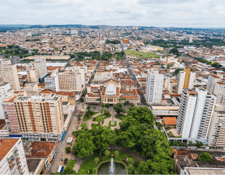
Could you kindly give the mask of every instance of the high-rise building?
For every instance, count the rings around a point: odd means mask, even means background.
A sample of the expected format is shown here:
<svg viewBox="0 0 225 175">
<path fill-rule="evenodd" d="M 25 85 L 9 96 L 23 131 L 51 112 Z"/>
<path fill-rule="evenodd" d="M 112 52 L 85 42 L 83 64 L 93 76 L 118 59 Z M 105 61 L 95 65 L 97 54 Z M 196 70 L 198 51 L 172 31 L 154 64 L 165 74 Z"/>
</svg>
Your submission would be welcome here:
<svg viewBox="0 0 225 175">
<path fill-rule="evenodd" d="M 208 145 L 210 146 L 224 148 L 225 146 L 225 110 L 223 109 L 217 109 L 217 105 L 213 114 L 213 115 L 212 119 L 208 136 Z"/>
<path fill-rule="evenodd" d="M 10 83 L 11 88 L 14 90 L 20 90 L 20 86 L 17 72 L 16 65 L 12 65 L 10 60 L 2 60 L 4 59 L 0 60 L 0 76 L 3 80 L 3 82 Z"/>
<path fill-rule="evenodd" d="M 225 106 L 225 82 L 216 82 L 214 88 L 213 95 L 214 93 L 217 97 L 216 104 Z"/>
<path fill-rule="evenodd" d="M 0 166 L 1 164 L 0 170 L 0 174 L 4 175 L 25 174 L 23 175 L 29 174 L 29 172 L 26 159 L 24 150 L 23 145 L 21 139 L 8 138 L 6 139 L 0 139 Z"/>
<path fill-rule="evenodd" d="M 154 72 L 147 71 L 147 79 L 146 90 L 146 94 L 147 102 L 150 104 L 160 104 L 162 99 L 163 86 L 164 80 L 164 75 L 157 72 L 156 71 Z"/>
<path fill-rule="evenodd" d="M 59 89 L 59 85 L 58 74 L 51 74 L 50 76 L 46 77 L 45 78 L 45 88 L 53 91 L 57 91 L 58 93 Z"/>
<path fill-rule="evenodd" d="M 209 93 L 213 93 L 216 82 L 218 82 L 222 79 L 218 76 L 216 75 L 211 75 L 213 74 L 209 75 L 206 89 Z"/>
<path fill-rule="evenodd" d="M 40 57 L 34 60 L 34 66 L 36 69 L 38 74 L 38 78 L 40 79 L 44 78 L 47 74 L 47 71 L 46 60 L 42 60 Z"/>
<path fill-rule="evenodd" d="M 37 83 L 39 81 L 38 77 L 38 73 L 36 68 L 32 67 L 28 67 L 30 68 L 27 68 L 27 79 L 29 83 Z"/>
<path fill-rule="evenodd" d="M 76 68 L 69 71 L 64 72 L 60 72 L 58 73 L 59 83 L 59 89 L 63 91 L 63 90 L 68 91 L 82 91 L 85 87 L 85 70 L 80 68 Z"/>
<path fill-rule="evenodd" d="M 5 119 L 4 117 L 4 113 L 2 105 L 3 101 L 3 99 L 8 97 L 12 95 L 13 94 L 13 90 L 11 88 L 9 83 L 5 83 L 2 81 L 1 80 L 3 79 L 0 79 L 0 119 Z"/>
<path fill-rule="evenodd" d="M 40 140 L 44 141 L 51 140 L 60 140 L 62 137 L 64 130 L 63 131 L 64 121 L 62 103 L 62 97 L 58 95 L 52 94 L 43 95 L 41 96 L 23 97 L 13 98 L 8 101 L 4 101 L 3 105 L 5 110 L 6 117 L 9 118 L 8 126 L 10 134 L 16 135 L 21 134 L 23 138 L 26 138 L 30 140 Z"/>
<path fill-rule="evenodd" d="M 207 138 L 210 124 L 213 112 L 216 99 L 216 97 L 205 90 L 196 88 L 196 90 L 183 89 L 181 99 L 177 123 L 177 132 L 181 135 L 183 139 L 195 140 L 199 139 L 203 142 L 207 142 Z"/>
<path fill-rule="evenodd" d="M 194 82 L 196 74 L 195 72 L 191 72 L 190 69 L 184 69 L 184 71 L 180 71 L 179 74 L 179 80 L 177 92 L 179 94 L 181 94 L 183 88 L 184 89 L 188 89 L 186 88 L 192 89 L 194 86 Z"/>
<path fill-rule="evenodd" d="M 123 44 L 128 44 L 129 42 L 129 40 L 127 39 L 123 39 Z"/>
</svg>

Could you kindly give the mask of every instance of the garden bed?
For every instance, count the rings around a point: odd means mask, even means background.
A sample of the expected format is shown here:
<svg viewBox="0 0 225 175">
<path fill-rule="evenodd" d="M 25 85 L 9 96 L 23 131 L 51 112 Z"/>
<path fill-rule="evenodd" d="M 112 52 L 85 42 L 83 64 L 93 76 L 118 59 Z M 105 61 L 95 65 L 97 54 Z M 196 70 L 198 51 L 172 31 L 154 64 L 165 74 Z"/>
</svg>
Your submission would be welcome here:
<svg viewBox="0 0 225 175">
<path fill-rule="evenodd" d="M 126 115 L 120 114 L 116 114 L 115 117 L 121 120 L 126 117 Z"/>
<path fill-rule="evenodd" d="M 117 121 L 114 121 L 114 124 L 112 126 L 111 122 L 113 121 L 109 121 L 109 127 L 112 127 L 117 126 Z"/>
<path fill-rule="evenodd" d="M 104 121 L 104 119 L 112 117 L 111 116 L 111 115 L 107 117 L 106 115 L 102 114 L 100 116 L 99 114 L 96 118 L 95 116 L 92 121 L 95 121 L 100 122 Z"/>
<path fill-rule="evenodd" d="M 84 115 L 83 120 L 83 121 L 87 121 L 93 116 L 99 113 L 97 112 L 91 111 L 91 113 L 88 117 L 87 113 Z"/>
</svg>

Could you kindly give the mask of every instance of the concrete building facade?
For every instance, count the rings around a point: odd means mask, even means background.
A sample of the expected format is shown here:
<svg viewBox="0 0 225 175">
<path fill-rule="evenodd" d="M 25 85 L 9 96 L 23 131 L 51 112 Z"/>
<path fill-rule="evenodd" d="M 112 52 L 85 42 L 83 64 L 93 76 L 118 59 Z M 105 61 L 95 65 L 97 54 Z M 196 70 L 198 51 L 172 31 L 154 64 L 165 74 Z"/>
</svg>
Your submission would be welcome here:
<svg viewBox="0 0 225 175">
<path fill-rule="evenodd" d="M 15 139 L 9 138 L 11 139 L 0 139 L 0 174 L 8 175 L 12 175 L 16 174 L 25 175 L 29 174 L 29 172 L 27 164 L 24 150 L 23 145 L 21 139 Z"/>
<path fill-rule="evenodd" d="M 10 84 L 11 88 L 14 90 L 20 90 L 20 87 L 19 80 L 17 72 L 16 65 L 12 65 L 10 60 L 0 60 L 0 77 L 2 78 L 3 82 L 11 83 Z"/>
<path fill-rule="evenodd" d="M 203 89 L 196 89 L 195 91 L 187 89 L 184 89 L 182 92 L 181 101 L 178 115 L 177 126 L 177 131 L 181 136 L 184 139 L 193 140 L 193 141 L 197 140 L 201 140 L 202 142 L 207 143 L 207 139 L 210 125 L 215 104 L 216 100 L 216 97 L 205 90 Z"/>
<path fill-rule="evenodd" d="M 147 102 L 150 104 L 160 104 L 162 99 L 163 86 L 164 80 L 164 75 L 157 72 L 153 72 L 147 71 L 147 77 L 146 92 Z"/>
</svg>

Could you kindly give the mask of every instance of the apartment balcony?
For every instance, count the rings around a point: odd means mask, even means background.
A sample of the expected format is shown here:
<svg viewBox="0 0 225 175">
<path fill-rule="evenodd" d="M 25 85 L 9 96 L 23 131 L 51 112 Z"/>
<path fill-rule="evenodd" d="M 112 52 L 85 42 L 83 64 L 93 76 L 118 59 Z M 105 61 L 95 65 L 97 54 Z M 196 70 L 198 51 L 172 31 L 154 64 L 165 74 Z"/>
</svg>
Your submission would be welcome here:
<svg viewBox="0 0 225 175">
<path fill-rule="evenodd" d="M 15 166 L 16 168 L 16 164 L 12 163 L 13 164 L 9 165 L 10 170 L 12 171 L 13 170 L 14 171 Z"/>
</svg>

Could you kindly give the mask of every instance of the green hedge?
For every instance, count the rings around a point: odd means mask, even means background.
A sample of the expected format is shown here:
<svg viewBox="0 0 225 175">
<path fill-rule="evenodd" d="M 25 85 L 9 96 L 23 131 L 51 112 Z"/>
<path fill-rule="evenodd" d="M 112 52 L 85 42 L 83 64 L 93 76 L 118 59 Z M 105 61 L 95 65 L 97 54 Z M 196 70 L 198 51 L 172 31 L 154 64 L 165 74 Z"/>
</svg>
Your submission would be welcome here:
<svg viewBox="0 0 225 175">
<path fill-rule="evenodd" d="M 156 124 L 159 130 L 162 130 L 162 126 L 160 122 L 156 122 Z"/>
</svg>

